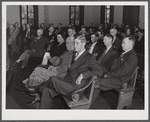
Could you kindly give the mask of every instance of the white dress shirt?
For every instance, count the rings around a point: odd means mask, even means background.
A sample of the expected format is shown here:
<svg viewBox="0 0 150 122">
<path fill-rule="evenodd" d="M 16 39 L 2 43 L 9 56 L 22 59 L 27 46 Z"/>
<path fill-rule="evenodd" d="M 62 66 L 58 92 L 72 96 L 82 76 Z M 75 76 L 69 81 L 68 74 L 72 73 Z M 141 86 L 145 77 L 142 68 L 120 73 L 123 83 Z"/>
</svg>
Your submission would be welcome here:
<svg viewBox="0 0 150 122">
<path fill-rule="evenodd" d="M 92 54 L 95 46 L 97 42 L 96 42 L 92 44 L 89 50 L 89 53 Z"/>
<path fill-rule="evenodd" d="M 107 53 L 112 46 L 112 45 L 107 48 L 106 47 L 105 55 Z"/>
<path fill-rule="evenodd" d="M 122 53 L 123 55 L 133 49 L 130 49 Z"/>
<path fill-rule="evenodd" d="M 76 59 L 75 57 L 75 61 L 84 53 L 85 49 L 83 50 L 77 54 Z"/>
</svg>

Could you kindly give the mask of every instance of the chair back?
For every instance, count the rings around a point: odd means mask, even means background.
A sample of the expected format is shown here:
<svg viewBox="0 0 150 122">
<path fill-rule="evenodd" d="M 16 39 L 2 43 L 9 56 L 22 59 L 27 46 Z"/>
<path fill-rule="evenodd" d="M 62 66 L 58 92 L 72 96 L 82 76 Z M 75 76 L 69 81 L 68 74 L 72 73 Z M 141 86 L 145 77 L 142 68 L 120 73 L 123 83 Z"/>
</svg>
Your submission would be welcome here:
<svg viewBox="0 0 150 122">
<path fill-rule="evenodd" d="M 134 90 L 135 86 L 137 77 L 139 67 L 137 66 L 132 76 L 131 77 L 131 78 L 128 83 L 128 85 L 132 87 Z"/>
<path fill-rule="evenodd" d="M 95 80 L 97 77 L 95 75 L 94 78 L 93 76 L 87 84 L 86 83 L 87 88 L 85 89 L 83 93 L 86 97 L 86 98 L 90 100 L 91 97 L 92 99 L 91 95 L 93 94 L 95 84 Z"/>
</svg>

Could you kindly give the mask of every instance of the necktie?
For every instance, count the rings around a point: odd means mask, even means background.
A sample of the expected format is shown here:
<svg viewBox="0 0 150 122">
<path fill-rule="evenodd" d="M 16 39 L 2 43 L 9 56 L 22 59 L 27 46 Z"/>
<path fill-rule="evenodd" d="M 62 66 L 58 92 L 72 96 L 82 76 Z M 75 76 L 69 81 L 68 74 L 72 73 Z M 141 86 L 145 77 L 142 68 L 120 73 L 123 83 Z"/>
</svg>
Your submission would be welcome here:
<svg viewBox="0 0 150 122">
<path fill-rule="evenodd" d="M 78 52 L 74 51 L 73 54 L 72 61 L 72 65 L 75 61 L 77 60 L 75 60 L 78 55 Z"/>
<path fill-rule="evenodd" d="M 98 60 L 98 62 L 100 65 L 106 53 L 107 49 L 103 52 L 103 53 Z"/>
<path fill-rule="evenodd" d="M 30 38 L 30 30 L 28 30 L 28 32 L 27 37 Z"/>
</svg>

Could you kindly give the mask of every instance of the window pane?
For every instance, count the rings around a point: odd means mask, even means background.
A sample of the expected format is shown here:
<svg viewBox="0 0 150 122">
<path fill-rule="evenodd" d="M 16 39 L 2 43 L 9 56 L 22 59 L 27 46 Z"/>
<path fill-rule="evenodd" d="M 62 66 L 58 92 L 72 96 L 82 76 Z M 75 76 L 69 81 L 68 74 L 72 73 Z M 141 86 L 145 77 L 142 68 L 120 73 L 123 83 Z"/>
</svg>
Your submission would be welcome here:
<svg viewBox="0 0 150 122">
<path fill-rule="evenodd" d="M 79 26 L 80 24 L 80 6 L 71 6 L 71 10 L 70 14 L 72 14 L 70 16 L 71 24 Z"/>
<path fill-rule="evenodd" d="M 80 13 L 79 12 L 80 8 L 78 7 L 76 7 L 76 14 L 75 23 L 78 27 L 79 25 L 79 21 Z"/>
<path fill-rule="evenodd" d="M 21 6 L 22 10 L 22 19 L 25 18 L 27 18 L 27 6 L 25 5 L 23 5 Z"/>
<path fill-rule="evenodd" d="M 29 5 L 28 8 L 28 16 L 29 24 L 30 22 L 33 26 L 34 24 L 34 14 L 33 5 Z"/>
<path fill-rule="evenodd" d="M 23 18 L 25 19 L 22 19 L 22 25 L 25 24 L 27 24 L 27 18 Z"/>
</svg>

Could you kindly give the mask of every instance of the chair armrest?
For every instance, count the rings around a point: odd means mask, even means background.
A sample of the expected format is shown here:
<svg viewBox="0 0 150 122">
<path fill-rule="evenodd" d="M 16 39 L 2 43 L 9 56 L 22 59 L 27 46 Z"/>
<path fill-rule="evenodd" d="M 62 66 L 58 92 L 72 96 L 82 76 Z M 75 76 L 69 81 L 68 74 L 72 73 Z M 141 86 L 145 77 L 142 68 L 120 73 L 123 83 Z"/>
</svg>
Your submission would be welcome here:
<svg viewBox="0 0 150 122">
<path fill-rule="evenodd" d="M 88 83 L 84 85 L 84 86 L 77 90 L 72 93 L 71 98 L 73 101 L 78 101 L 80 97 L 80 93 L 86 89 L 88 86 L 89 88 L 89 85 L 98 77 L 94 76 L 93 76 Z"/>
</svg>

